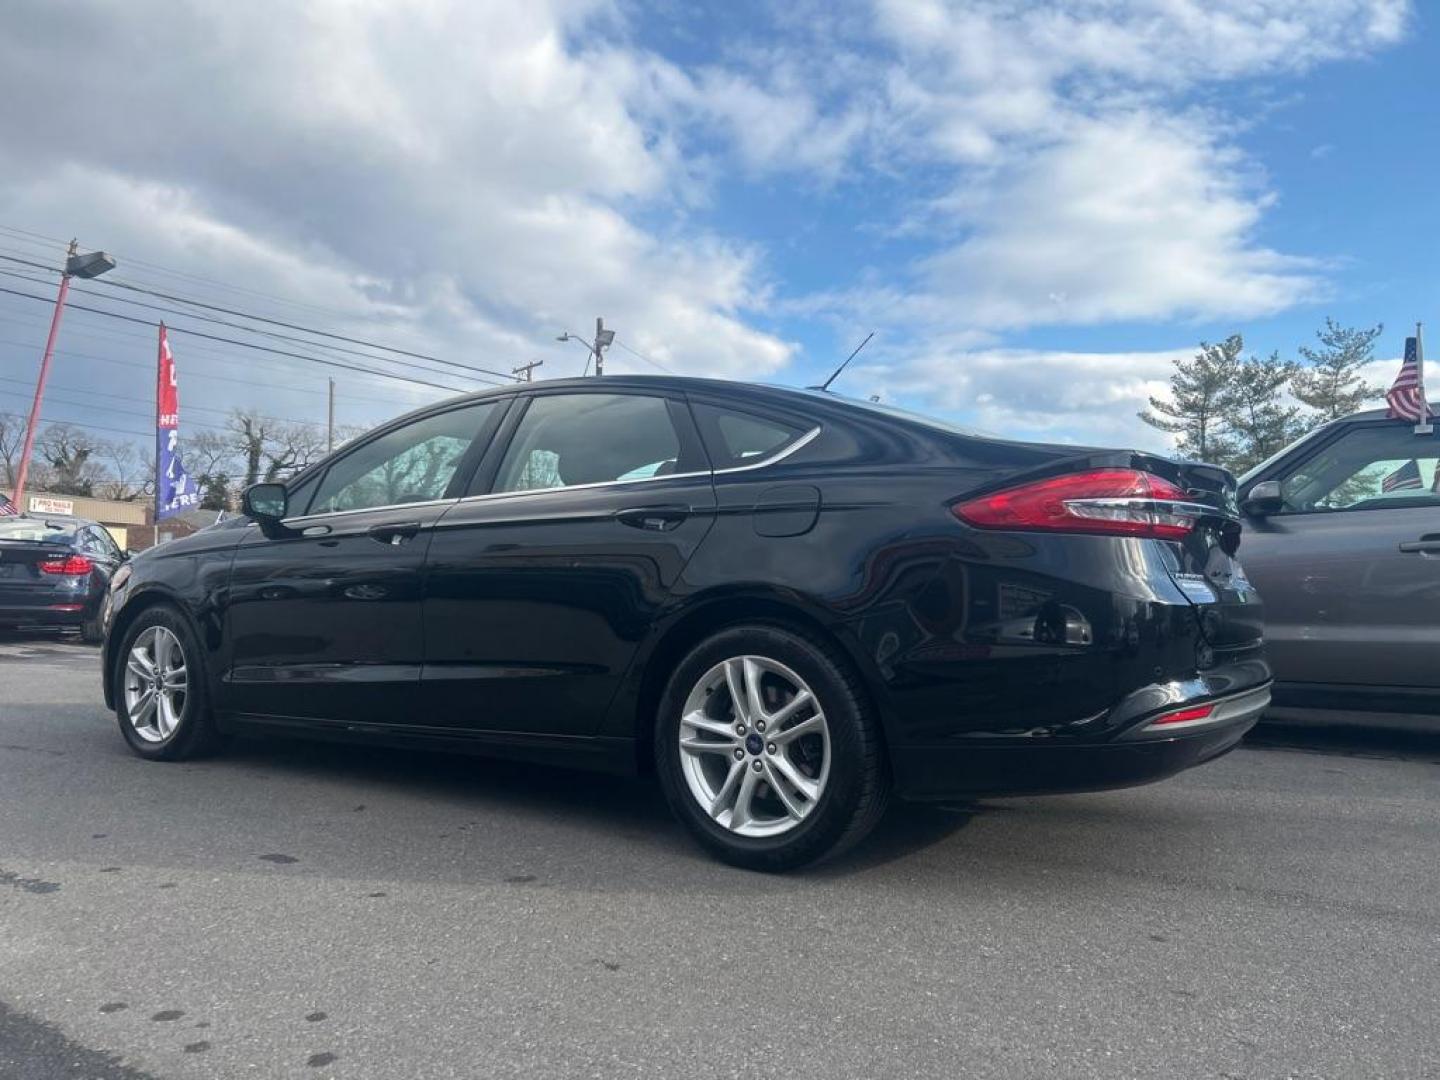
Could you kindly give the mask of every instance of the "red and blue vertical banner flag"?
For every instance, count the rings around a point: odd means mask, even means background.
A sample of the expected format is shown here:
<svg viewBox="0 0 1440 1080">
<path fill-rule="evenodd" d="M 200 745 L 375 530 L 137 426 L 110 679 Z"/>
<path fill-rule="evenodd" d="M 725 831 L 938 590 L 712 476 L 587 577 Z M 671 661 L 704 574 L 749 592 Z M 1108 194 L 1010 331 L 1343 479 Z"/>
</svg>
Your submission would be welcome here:
<svg viewBox="0 0 1440 1080">
<path fill-rule="evenodd" d="M 156 521 L 199 506 L 199 494 L 196 484 L 187 476 L 178 452 L 178 390 L 175 363 L 169 344 L 166 327 L 161 323 L 159 330 L 157 385 L 156 470 Z"/>
</svg>

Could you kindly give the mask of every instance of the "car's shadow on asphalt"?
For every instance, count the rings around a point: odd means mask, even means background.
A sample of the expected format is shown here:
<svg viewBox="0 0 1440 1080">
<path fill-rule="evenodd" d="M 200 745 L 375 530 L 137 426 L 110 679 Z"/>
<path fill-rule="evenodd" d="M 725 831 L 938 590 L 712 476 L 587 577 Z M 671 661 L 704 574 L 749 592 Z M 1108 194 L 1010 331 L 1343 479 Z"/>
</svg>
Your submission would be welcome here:
<svg viewBox="0 0 1440 1080">
<path fill-rule="evenodd" d="M 1243 745 L 1248 749 L 1293 751 L 1318 754 L 1379 759 L 1400 759 L 1428 763 L 1440 763 L 1440 726 L 1435 730 L 1373 724 L 1349 723 L 1343 721 L 1305 722 L 1296 720 L 1268 721 L 1259 724 L 1247 737 Z"/>
<path fill-rule="evenodd" d="M 604 829 L 606 834 L 663 846 L 668 854 L 685 853 L 706 860 L 672 816 L 653 777 L 626 778 L 554 766 L 463 755 L 442 755 L 427 751 L 359 746 L 335 742 L 245 737 L 232 742 L 221 760 L 292 780 L 320 779 L 386 789 L 398 794 L 474 808 L 502 805 L 505 811 L 562 824 L 570 821 Z M 826 877 L 850 874 L 891 863 L 935 845 L 965 826 L 983 807 L 956 803 L 943 806 L 893 801 L 876 829 L 856 846 L 808 872 Z"/>
</svg>

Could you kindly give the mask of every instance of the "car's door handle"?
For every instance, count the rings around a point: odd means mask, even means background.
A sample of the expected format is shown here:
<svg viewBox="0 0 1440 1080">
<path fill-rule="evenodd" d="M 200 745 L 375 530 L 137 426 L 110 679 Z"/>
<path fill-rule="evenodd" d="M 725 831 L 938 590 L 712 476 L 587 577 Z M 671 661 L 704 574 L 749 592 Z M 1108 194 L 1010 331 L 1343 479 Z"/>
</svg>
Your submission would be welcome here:
<svg viewBox="0 0 1440 1080">
<path fill-rule="evenodd" d="M 1440 554 L 1440 537 L 1427 536 L 1415 541 L 1401 542 L 1398 546 L 1400 551 L 1404 553 Z"/>
<path fill-rule="evenodd" d="M 367 530 L 369 536 L 379 542 L 393 546 L 401 545 L 416 536 L 422 527 L 420 522 L 405 522 L 403 523 L 389 523 L 376 525 Z"/>
<path fill-rule="evenodd" d="M 616 513 L 616 519 L 624 524 L 649 531 L 667 531 L 678 526 L 689 516 L 690 510 L 689 506 L 671 505 L 645 506 L 622 509 Z"/>
</svg>

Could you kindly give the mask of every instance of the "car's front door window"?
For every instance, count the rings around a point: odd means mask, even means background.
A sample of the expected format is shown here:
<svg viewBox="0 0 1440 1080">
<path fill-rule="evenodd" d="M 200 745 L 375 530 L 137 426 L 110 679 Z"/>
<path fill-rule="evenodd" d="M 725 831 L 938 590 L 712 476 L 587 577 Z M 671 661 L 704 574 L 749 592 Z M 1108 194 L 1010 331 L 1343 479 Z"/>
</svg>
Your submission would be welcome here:
<svg viewBox="0 0 1440 1080">
<path fill-rule="evenodd" d="M 1285 510 L 1289 512 L 1324 512 L 1440 505 L 1440 493 L 1437 489 L 1437 463 L 1440 459 L 1440 441 L 1433 436 L 1417 436 L 1409 425 L 1390 424 L 1352 428 L 1292 471 L 1281 483 Z"/>
<path fill-rule="evenodd" d="M 665 398 L 639 395 L 583 393 L 540 396 L 532 401 L 510 443 L 495 484 L 495 492 L 517 492 L 623 480 L 645 479 L 674 473 L 681 453 L 680 442 Z"/>
<path fill-rule="evenodd" d="M 426 417 L 363 444 L 328 467 L 308 512 L 317 514 L 432 501 L 443 498 L 467 450 L 490 417 L 496 402 L 483 402 Z"/>
</svg>

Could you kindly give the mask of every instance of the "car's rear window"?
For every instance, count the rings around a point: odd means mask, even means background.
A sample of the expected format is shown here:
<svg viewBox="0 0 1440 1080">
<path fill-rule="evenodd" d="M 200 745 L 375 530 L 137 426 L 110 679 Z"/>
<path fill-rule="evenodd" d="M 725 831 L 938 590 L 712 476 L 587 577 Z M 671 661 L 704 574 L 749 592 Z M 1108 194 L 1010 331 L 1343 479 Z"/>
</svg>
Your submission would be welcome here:
<svg viewBox="0 0 1440 1080">
<path fill-rule="evenodd" d="M 50 543 L 65 545 L 73 543 L 75 535 L 74 526 L 48 522 L 41 520 L 27 518 L 9 517 L 0 519 L 0 540 Z"/>
</svg>

